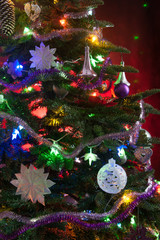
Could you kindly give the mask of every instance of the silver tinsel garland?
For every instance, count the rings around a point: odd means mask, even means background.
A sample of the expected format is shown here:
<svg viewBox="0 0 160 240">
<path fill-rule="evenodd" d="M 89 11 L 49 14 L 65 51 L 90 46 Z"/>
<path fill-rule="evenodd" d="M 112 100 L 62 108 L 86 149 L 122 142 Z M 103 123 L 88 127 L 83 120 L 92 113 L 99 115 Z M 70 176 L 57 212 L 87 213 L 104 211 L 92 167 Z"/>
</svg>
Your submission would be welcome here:
<svg viewBox="0 0 160 240">
<path fill-rule="evenodd" d="M 12 34 L 14 32 L 15 22 L 15 12 L 14 3 L 10 0 L 0 0 L 0 24 L 1 32 L 6 35 L 8 36 Z"/>
</svg>

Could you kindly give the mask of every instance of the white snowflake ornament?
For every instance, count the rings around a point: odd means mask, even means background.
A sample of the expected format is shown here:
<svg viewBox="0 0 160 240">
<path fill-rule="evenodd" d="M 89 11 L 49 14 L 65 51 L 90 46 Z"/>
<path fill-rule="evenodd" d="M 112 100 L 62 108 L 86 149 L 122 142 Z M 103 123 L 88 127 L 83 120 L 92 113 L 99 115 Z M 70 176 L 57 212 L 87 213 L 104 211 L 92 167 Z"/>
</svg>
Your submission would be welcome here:
<svg viewBox="0 0 160 240">
<path fill-rule="evenodd" d="M 97 181 L 100 188 L 105 192 L 112 194 L 116 194 L 120 192 L 126 185 L 127 181 L 127 177 L 126 173 L 122 167 L 116 164 L 115 160 L 112 158 L 113 159 L 109 159 L 109 163 L 104 165 L 99 171 L 97 177 Z"/>
<path fill-rule="evenodd" d="M 48 46 L 46 47 L 41 41 L 40 47 L 35 46 L 35 50 L 31 50 L 29 51 L 32 56 L 32 58 L 30 58 L 30 61 L 32 61 L 30 68 L 36 68 L 37 70 L 40 69 L 40 70 L 49 69 L 57 64 L 55 62 L 56 57 L 54 55 L 56 48 L 49 49 L 51 48 Z"/>
<path fill-rule="evenodd" d="M 12 184 L 17 187 L 16 195 L 21 195 L 21 198 L 25 200 L 30 200 L 34 203 L 38 202 L 45 206 L 44 197 L 43 195 L 52 193 L 51 192 L 48 188 L 54 185 L 55 183 L 50 180 L 47 180 L 49 173 L 44 173 L 44 168 L 39 169 L 35 169 L 33 165 L 29 165 L 31 166 L 28 168 L 22 164 L 21 165 L 21 169 L 20 173 L 16 174 L 15 174 L 18 180 L 12 180 L 11 183 Z"/>
</svg>

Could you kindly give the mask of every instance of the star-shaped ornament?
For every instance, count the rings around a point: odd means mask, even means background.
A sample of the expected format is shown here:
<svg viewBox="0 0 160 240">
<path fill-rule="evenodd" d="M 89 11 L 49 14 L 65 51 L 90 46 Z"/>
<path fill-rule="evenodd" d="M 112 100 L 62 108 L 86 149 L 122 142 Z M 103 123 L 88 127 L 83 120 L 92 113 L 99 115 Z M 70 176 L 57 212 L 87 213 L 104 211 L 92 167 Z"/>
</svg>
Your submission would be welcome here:
<svg viewBox="0 0 160 240">
<path fill-rule="evenodd" d="M 49 49 L 51 48 L 48 46 L 46 47 L 41 41 L 40 47 L 35 46 L 35 50 L 30 50 L 30 54 L 32 55 L 32 58 L 30 58 L 30 61 L 32 61 L 30 68 L 34 68 L 42 70 L 46 69 L 50 69 L 50 68 L 55 66 L 56 65 L 55 61 L 56 57 L 54 55 L 56 48 Z"/>
<path fill-rule="evenodd" d="M 44 168 L 38 169 L 37 169 L 32 165 L 28 166 L 30 167 L 28 168 L 22 164 L 21 165 L 21 169 L 20 173 L 15 174 L 18 180 L 12 180 L 11 183 L 12 184 L 17 187 L 16 195 L 21 195 L 21 198 L 25 200 L 30 200 L 34 203 L 38 202 L 45 206 L 44 197 L 43 195 L 52 193 L 51 192 L 49 189 L 49 187 L 53 186 L 55 183 L 50 180 L 47 180 L 49 173 L 44 173 Z"/>
</svg>

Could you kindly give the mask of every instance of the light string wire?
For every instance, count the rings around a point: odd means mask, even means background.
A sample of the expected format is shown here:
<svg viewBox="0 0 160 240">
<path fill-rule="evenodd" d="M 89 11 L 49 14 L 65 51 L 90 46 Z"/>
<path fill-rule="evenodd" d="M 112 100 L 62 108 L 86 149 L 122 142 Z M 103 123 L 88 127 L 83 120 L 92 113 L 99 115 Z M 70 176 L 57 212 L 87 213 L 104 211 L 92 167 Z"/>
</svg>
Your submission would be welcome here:
<svg viewBox="0 0 160 240">
<path fill-rule="evenodd" d="M 14 232 L 8 235 L 6 235 L 0 232 L 0 238 L 2 239 L 9 240 L 14 239 L 28 230 L 31 229 L 46 225 L 51 223 L 64 221 L 68 221 L 81 226 L 87 229 L 98 230 L 105 228 L 109 228 L 112 224 L 116 224 L 123 221 L 123 220 L 127 218 L 138 205 L 141 201 L 153 196 L 156 190 L 156 188 L 158 184 L 154 182 L 153 181 L 152 187 L 150 187 L 148 191 L 144 193 L 143 193 L 134 200 L 125 210 L 125 211 L 118 216 L 114 218 L 110 221 L 109 222 L 105 222 L 91 223 L 85 222 L 77 217 L 77 216 L 69 214 L 70 213 L 54 213 L 43 218 L 33 219 L 33 224 L 27 224 Z M 22 216 L 19 216 L 19 221 L 21 217 Z"/>
<path fill-rule="evenodd" d="M 94 220 L 102 220 L 102 218 L 104 218 L 108 216 L 110 216 L 116 213 L 122 204 L 124 203 L 123 196 L 117 200 L 111 210 L 107 212 L 99 214 L 95 213 L 80 212 L 58 212 L 65 215 L 66 215 L 70 214 L 76 216 L 76 217 L 85 218 L 89 220 L 91 219 Z M 32 224 L 38 220 L 41 219 L 45 219 L 43 218 L 48 217 L 52 215 L 53 214 L 50 214 L 38 217 L 39 218 L 33 218 L 31 219 L 27 217 L 23 217 L 20 215 L 13 213 L 15 212 L 9 211 L 4 211 L 0 213 L 0 219 L 9 218 L 13 220 L 18 220 L 16 221 L 21 222 L 27 224 Z M 131 197 L 133 198 L 141 195 L 144 193 L 133 192 L 132 193 L 126 194 L 124 195 L 127 197 Z M 145 191 L 144 194 L 146 193 Z"/>
<path fill-rule="evenodd" d="M 57 37 L 61 38 L 62 36 L 69 35 L 75 33 L 82 32 L 86 32 L 88 34 L 93 34 L 96 32 L 85 29 L 81 28 L 67 28 L 69 29 L 54 30 L 50 33 L 41 35 L 36 32 L 33 32 L 32 34 L 33 38 L 37 41 L 46 41 L 50 40 L 54 38 L 59 38 Z M 23 35 L 25 34 L 21 34 L 13 36 L 13 39 L 19 39 L 25 36 Z M 27 37 L 27 34 L 26 35 Z"/>
<path fill-rule="evenodd" d="M 66 158 L 75 158 L 86 146 L 90 146 L 97 145 L 101 143 L 105 140 L 110 139 L 114 139 L 127 138 L 136 131 L 137 131 L 137 127 L 139 130 L 139 126 L 140 122 L 138 121 L 137 121 L 134 126 L 133 128 L 126 132 L 122 132 L 107 134 L 104 135 L 96 138 L 92 140 L 87 143 L 83 144 L 81 143 L 74 149 L 72 153 L 67 154 L 62 151 L 55 146 L 56 149 L 61 152 L 62 156 Z M 53 145 L 53 143 L 52 143 L 54 140 L 52 142 L 47 139 L 40 136 L 23 120 L 20 118 L 4 112 L 0 111 L 0 117 L 3 118 L 7 119 L 18 124 L 19 125 L 23 126 L 26 131 L 34 138 L 41 143 L 42 143 L 50 147 L 54 146 Z M 56 140 L 55 141 L 56 143 Z"/>
<path fill-rule="evenodd" d="M 60 71 L 57 69 L 52 69 L 38 70 L 34 72 L 29 73 L 29 75 L 20 82 L 16 84 L 14 84 L 6 83 L 4 80 L 0 79 L 0 84 L 6 88 L 7 88 L 6 91 L 13 91 L 18 90 L 24 87 L 31 85 L 36 82 L 40 80 L 36 78 L 42 74 L 49 74 L 53 75 L 62 72 L 60 73 L 64 73 L 69 79 L 77 84 L 81 89 L 86 90 L 92 90 L 100 86 L 102 83 L 105 71 L 105 70 L 109 64 L 112 64 L 110 57 L 107 57 L 103 64 L 98 80 L 94 83 L 89 84 L 79 83 L 79 80 L 80 78 L 78 76 L 74 76 L 65 71 Z M 82 77 L 81 80 L 85 81 L 84 80 Z"/>
</svg>

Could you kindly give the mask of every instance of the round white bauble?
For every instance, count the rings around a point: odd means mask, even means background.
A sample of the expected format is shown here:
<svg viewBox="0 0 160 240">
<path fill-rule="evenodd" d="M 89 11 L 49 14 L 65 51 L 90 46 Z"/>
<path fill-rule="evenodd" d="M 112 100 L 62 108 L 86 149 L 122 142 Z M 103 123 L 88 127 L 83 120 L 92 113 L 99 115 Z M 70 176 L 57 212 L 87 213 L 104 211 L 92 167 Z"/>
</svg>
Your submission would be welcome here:
<svg viewBox="0 0 160 240">
<path fill-rule="evenodd" d="M 100 188 L 105 192 L 112 194 L 116 194 L 120 192 L 126 185 L 127 181 L 127 177 L 126 173 L 122 167 L 116 164 L 115 160 L 113 158 L 109 159 L 109 160 L 108 164 L 104 165 L 99 171 L 97 177 L 97 181 Z"/>
</svg>

